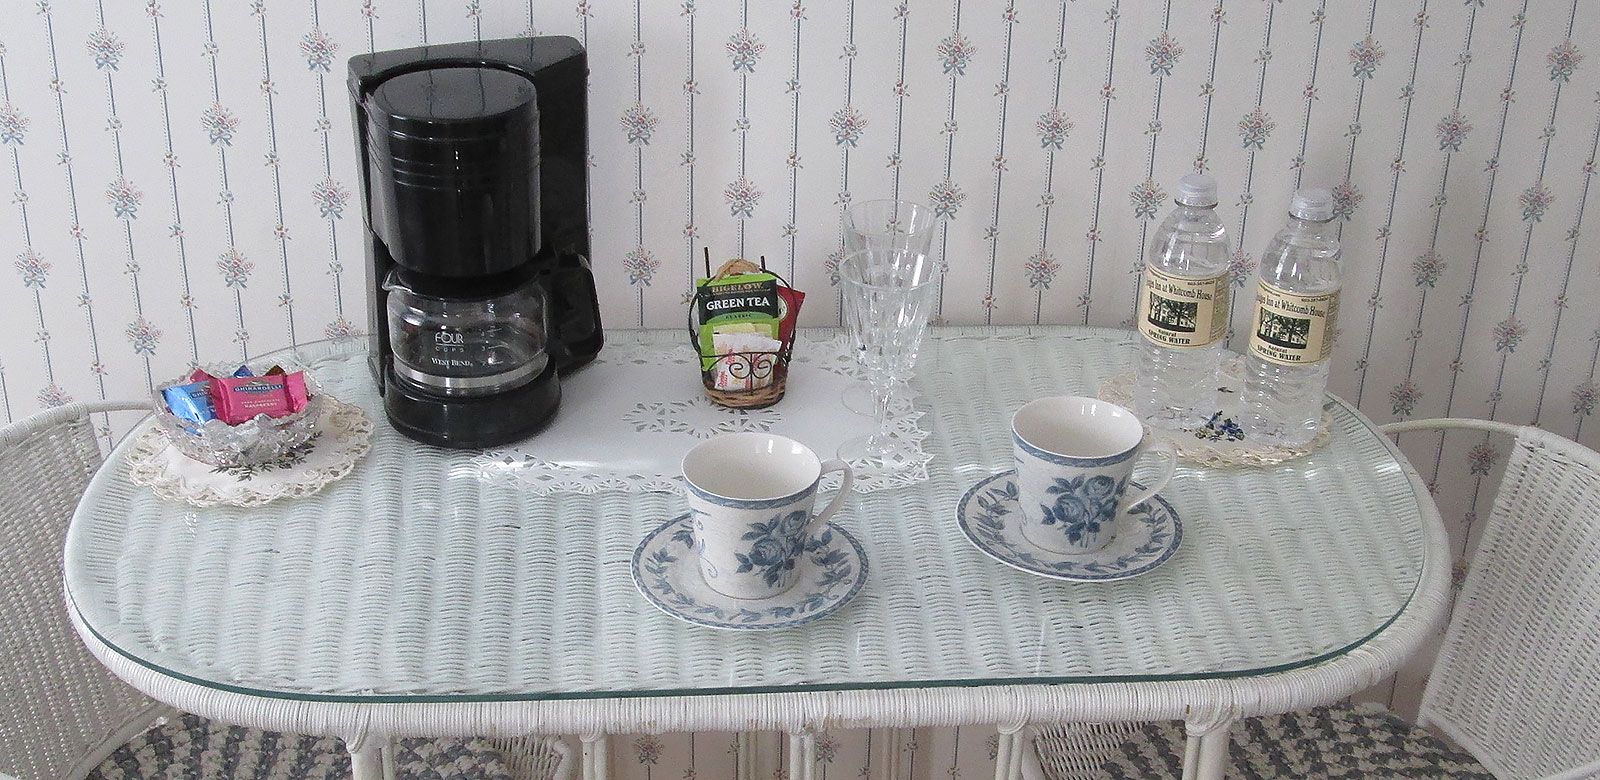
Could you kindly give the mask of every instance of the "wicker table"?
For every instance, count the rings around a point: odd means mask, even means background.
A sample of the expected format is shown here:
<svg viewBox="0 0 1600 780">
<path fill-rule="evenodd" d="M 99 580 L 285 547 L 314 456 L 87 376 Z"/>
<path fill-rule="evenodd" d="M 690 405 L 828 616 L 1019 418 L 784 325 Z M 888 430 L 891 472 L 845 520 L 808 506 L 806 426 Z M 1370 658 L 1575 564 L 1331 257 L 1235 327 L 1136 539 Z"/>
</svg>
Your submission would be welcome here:
<svg viewBox="0 0 1600 780">
<path fill-rule="evenodd" d="M 1441 525 L 1424 485 L 1366 419 L 1342 401 L 1332 405 L 1332 440 L 1309 459 L 1273 468 L 1181 468 L 1164 493 L 1186 524 L 1183 547 L 1168 563 L 1142 577 L 1113 583 L 1062 583 L 1001 566 L 971 546 L 954 523 L 954 507 L 969 485 L 1009 466 L 1008 414 L 1027 400 L 1047 394 L 1086 393 L 1132 363 L 1130 333 L 1080 328 L 936 328 L 927 340 L 916 380 L 934 458 L 925 484 L 855 496 L 838 519 L 862 540 L 872 568 L 865 590 L 841 612 L 814 623 L 781 632 L 722 632 L 688 625 L 658 612 L 639 595 L 629 577 L 629 558 L 643 533 L 684 510 L 678 494 L 609 492 L 539 496 L 479 479 L 467 453 L 416 446 L 387 427 L 357 345 L 309 345 L 296 353 L 339 397 L 365 407 L 378 423 L 371 453 L 349 477 L 316 495 L 249 509 L 200 509 L 161 499 L 129 482 L 120 450 L 93 481 L 69 529 L 65 580 L 79 630 L 100 660 L 145 693 L 183 709 L 238 724 L 345 737 L 363 777 L 378 776 L 389 736 L 578 734 L 585 742 L 585 778 L 605 776 L 604 734 L 700 730 L 778 730 L 790 734 L 792 780 L 812 777 L 810 732 L 826 727 L 997 724 L 1002 735 L 997 776 L 1017 776 L 1025 724 L 1182 718 L 1191 732 L 1188 776 L 1220 777 L 1228 723 L 1241 716 L 1285 711 L 1337 699 L 1389 674 L 1440 621 L 1449 589 L 1449 561 Z M 678 332 L 622 332 L 611 339 L 677 342 Z M 562 414 L 582 414 L 582 399 L 568 398 Z"/>
</svg>

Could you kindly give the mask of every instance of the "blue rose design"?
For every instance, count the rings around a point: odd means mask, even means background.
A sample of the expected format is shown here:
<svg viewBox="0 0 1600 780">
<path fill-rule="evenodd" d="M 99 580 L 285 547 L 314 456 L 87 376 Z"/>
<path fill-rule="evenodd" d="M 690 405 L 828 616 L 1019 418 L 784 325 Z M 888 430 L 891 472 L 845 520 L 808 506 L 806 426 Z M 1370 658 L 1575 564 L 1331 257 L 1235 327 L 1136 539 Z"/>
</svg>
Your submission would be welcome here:
<svg viewBox="0 0 1600 780">
<path fill-rule="evenodd" d="M 773 516 L 769 521 L 752 523 L 740 539 L 752 543 L 747 552 L 734 554 L 740 564 L 736 573 L 756 571 L 768 585 L 776 585 L 783 577 L 785 573 L 794 570 L 797 559 L 804 549 L 804 530 L 809 521 L 809 514 L 801 510 Z"/>
<path fill-rule="evenodd" d="M 793 511 L 784 516 L 778 525 L 778 532 L 784 536 L 797 537 L 804 531 L 809 519 L 808 513 L 803 511 Z"/>
<path fill-rule="evenodd" d="M 1104 475 L 1098 475 L 1088 479 L 1083 488 L 1084 495 L 1090 499 L 1098 501 L 1108 498 L 1115 492 L 1116 484 L 1112 477 Z"/>
<path fill-rule="evenodd" d="M 757 539 L 751 548 L 748 556 L 751 563 L 759 567 L 777 566 L 784 563 L 788 549 L 780 540 L 770 537 Z"/>
<path fill-rule="evenodd" d="M 1111 519 L 1115 505 L 1115 496 L 1118 492 L 1116 481 L 1107 476 L 1099 475 L 1092 477 L 1078 477 L 1071 480 L 1056 478 L 1045 493 L 1055 496 L 1054 505 L 1042 505 L 1043 524 L 1058 526 L 1072 544 L 1081 543 L 1087 534 L 1098 534 L 1102 528 L 1102 523 Z"/>
<path fill-rule="evenodd" d="M 1066 494 L 1057 497 L 1054 506 L 1045 506 L 1043 524 L 1052 525 L 1057 523 L 1068 524 L 1082 523 L 1089 519 L 1091 512 L 1090 504 L 1077 495 Z"/>
</svg>

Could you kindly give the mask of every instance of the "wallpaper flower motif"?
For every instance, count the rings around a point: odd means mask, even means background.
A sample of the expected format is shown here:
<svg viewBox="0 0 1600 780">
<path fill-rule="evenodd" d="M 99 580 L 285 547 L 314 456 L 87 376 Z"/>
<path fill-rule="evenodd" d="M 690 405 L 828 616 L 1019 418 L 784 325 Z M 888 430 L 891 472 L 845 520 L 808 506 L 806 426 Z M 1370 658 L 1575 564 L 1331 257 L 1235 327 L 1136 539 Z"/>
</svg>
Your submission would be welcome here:
<svg viewBox="0 0 1600 780">
<path fill-rule="evenodd" d="M 9 145 L 22 144 L 29 123 L 28 119 L 10 103 L 0 104 L 0 142 Z"/>
<path fill-rule="evenodd" d="M 733 70 L 748 73 L 753 73 L 757 62 L 761 54 L 767 47 L 755 37 L 748 28 L 742 28 L 731 36 L 725 45 Z"/>
<path fill-rule="evenodd" d="M 1055 276 L 1061 269 L 1061 265 L 1055 261 L 1049 251 L 1041 251 L 1031 256 L 1024 266 L 1030 288 L 1039 288 L 1048 289 Z"/>
<path fill-rule="evenodd" d="M 326 218 L 341 218 L 352 194 L 351 191 L 329 176 L 317 182 L 313 187 L 311 194 L 312 199 L 317 206 L 321 217 Z"/>
<path fill-rule="evenodd" d="M 1129 197 L 1134 206 L 1134 213 L 1136 217 L 1147 218 L 1155 218 L 1159 210 L 1165 205 L 1167 194 L 1158 183 L 1151 179 L 1147 179 L 1135 186 Z"/>
<path fill-rule="evenodd" d="M 1240 120 L 1238 127 L 1243 147 L 1247 149 L 1263 149 L 1272 132 L 1276 129 L 1276 125 L 1261 107 L 1257 106 Z"/>
<path fill-rule="evenodd" d="M 325 32 L 319 29 L 306 33 L 304 37 L 300 39 L 300 55 L 306 58 L 306 69 L 326 73 L 333 73 L 333 56 L 339 53 L 339 44 Z"/>
<path fill-rule="evenodd" d="M 745 177 L 741 175 L 725 189 L 724 194 L 732 216 L 738 216 L 749 217 L 753 216 L 755 207 L 765 193 Z"/>
<path fill-rule="evenodd" d="M 1565 83 L 1569 81 L 1584 58 L 1583 54 L 1569 39 L 1556 45 L 1547 56 L 1547 61 L 1551 80 Z"/>
<path fill-rule="evenodd" d="M 1173 67 L 1184 50 L 1170 34 L 1164 30 L 1159 36 L 1151 40 L 1145 49 L 1145 55 L 1152 75 L 1159 74 L 1165 76 L 1171 76 Z"/>
<path fill-rule="evenodd" d="M 1387 53 L 1383 48 L 1369 33 L 1359 42 L 1353 45 L 1349 52 L 1349 58 L 1352 65 L 1352 69 L 1354 77 L 1369 79 L 1373 77 L 1377 68 Z"/>
<path fill-rule="evenodd" d="M 1440 120 L 1436 127 L 1441 150 L 1460 151 L 1463 143 L 1473 127 L 1457 107 L 1450 114 Z"/>
<path fill-rule="evenodd" d="M 126 44 L 121 41 L 107 27 L 101 26 L 90 34 L 86 45 L 93 57 L 96 68 L 117 70 L 123 52 L 126 48 Z"/>
<path fill-rule="evenodd" d="M 220 255 L 217 266 L 227 287 L 241 289 L 247 287 L 254 264 L 248 261 L 242 251 L 237 248 L 231 248 Z"/>
<path fill-rule="evenodd" d="M 945 75 L 964 75 L 966 68 L 971 62 L 973 57 L 976 52 L 976 48 L 967 37 L 958 31 L 952 35 L 943 39 L 936 50 Z"/>
<path fill-rule="evenodd" d="M 1053 107 L 1040 116 L 1035 125 L 1035 129 L 1040 139 L 1040 146 L 1045 149 L 1062 150 L 1068 135 L 1075 125 L 1058 107 Z"/>
<path fill-rule="evenodd" d="M 153 355 L 162 335 L 162 331 L 143 317 L 140 317 L 126 327 L 124 334 L 132 346 L 135 353 L 145 355 Z"/>
<path fill-rule="evenodd" d="M 1531 186 L 1523 191 L 1519 197 L 1519 202 L 1522 207 L 1522 219 L 1536 222 L 1541 221 L 1550 205 L 1555 201 L 1554 193 L 1541 182 L 1536 182 Z"/>
<path fill-rule="evenodd" d="M 125 178 L 119 177 L 108 186 L 105 194 L 113 209 L 113 213 L 120 218 L 135 218 L 143 193 Z"/>
<path fill-rule="evenodd" d="M 833 133 L 836 145 L 847 145 L 851 147 L 856 147 L 868 122 L 864 115 L 853 106 L 844 106 L 834 113 L 830 120 L 830 127 Z"/>
<path fill-rule="evenodd" d="M 934 186 L 929 195 L 929 200 L 936 216 L 946 218 L 954 218 L 961 205 L 967 197 L 958 184 L 949 179 L 945 179 Z"/>
<path fill-rule="evenodd" d="M 659 121 L 646 106 L 636 103 L 625 110 L 619 122 L 625 132 L 628 143 L 640 145 L 648 145 L 651 137 Z"/>
<path fill-rule="evenodd" d="M 1448 266 L 1445 261 L 1434 249 L 1429 249 L 1415 260 L 1412 267 L 1416 286 L 1434 287 Z"/>
<path fill-rule="evenodd" d="M 19 254 L 14 266 L 20 273 L 24 287 L 39 289 L 44 288 L 47 280 L 51 265 L 43 260 L 34 250 L 30 248 Z"/>
<path fill-rule="evenodd" d="M 1336 217 L 1347 220 L 1352 218 L 1365 196 L 1357 185 L 1347 180 L 1335 184 L 1331 189 L 1333 200 L 1333 211 Z"/>
<path fill-rule="evenodd" d="M 220 104 L 214 104 L 202 114 L 200 119 L 202 127 L 207 131 L 210 142 L 214 144 L 231 145 L 234 134 L 241 121 L 231 112 Z"/>
</svg>

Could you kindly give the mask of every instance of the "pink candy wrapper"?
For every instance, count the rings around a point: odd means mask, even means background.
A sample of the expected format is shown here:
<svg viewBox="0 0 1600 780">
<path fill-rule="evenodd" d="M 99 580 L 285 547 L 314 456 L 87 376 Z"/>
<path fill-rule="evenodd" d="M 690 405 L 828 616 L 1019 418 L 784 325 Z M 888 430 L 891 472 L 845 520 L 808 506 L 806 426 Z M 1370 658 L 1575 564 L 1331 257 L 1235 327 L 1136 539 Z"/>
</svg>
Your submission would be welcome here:
<svg viewBox="0 0 1600 780">
<path fill-rule="evenodd" d="M 210 393 L 217 418 L 230 425 L 236 425 L 247 421 L 262 413 L 275 418 L 292 414 L 304 408 L 308 400 L 303 371 L 288 374 L 256 377 L 226 377 L 212 379 Z"/>
</svg>

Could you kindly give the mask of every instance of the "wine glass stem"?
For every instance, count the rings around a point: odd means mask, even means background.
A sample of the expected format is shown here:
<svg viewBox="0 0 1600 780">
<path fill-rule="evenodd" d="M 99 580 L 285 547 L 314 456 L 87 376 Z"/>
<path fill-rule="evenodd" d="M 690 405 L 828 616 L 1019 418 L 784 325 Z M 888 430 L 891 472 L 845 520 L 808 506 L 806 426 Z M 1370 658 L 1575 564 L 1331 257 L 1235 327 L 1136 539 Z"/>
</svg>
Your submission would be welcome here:
<svg viewBox="0 0 1600 780">
<path fill-rule="evenodd" d="M 882 375 L 873 382 L 874 407 L 876 430 L 869 439 L 867 446 L 868 451 L 874 454 L 881 454 L 891 449 L 891 429 L 890 410 L 893 387 L 893 379 Z"/>
</svg>

